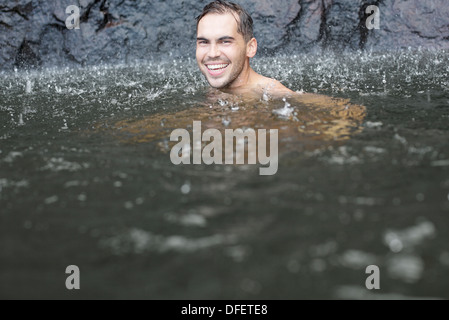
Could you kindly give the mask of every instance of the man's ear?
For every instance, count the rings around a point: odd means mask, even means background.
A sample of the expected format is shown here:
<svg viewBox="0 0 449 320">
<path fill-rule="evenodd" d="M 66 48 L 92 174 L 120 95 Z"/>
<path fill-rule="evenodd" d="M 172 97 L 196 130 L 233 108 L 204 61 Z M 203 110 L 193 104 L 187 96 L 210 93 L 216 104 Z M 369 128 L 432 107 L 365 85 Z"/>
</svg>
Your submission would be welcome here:
<svg viewBox="0 0 449 320">
<path fill-rule="evenodd" d="M 256 38 L 252 38 L 247 44 L 247 57 L 252 58 L 256 55 L 258 46 Z"/>
</svg>

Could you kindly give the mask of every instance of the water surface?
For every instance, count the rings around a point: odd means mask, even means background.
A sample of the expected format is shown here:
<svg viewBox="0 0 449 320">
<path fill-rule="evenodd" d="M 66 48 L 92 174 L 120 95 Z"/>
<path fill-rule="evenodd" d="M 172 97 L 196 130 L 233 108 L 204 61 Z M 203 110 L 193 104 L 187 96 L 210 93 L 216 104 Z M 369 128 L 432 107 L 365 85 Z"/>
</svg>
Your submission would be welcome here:
<svg viewBox="0 0 449 320">
<path fill-rule="evenodd" d="M 315 108 L 310 104 L 289 100 L 298 120 L 280 119 L 271 112 L 284 107 L 283 100 L 247 102 L 217 101 L 208 106 L 207 86 L 193 61 L 151 61 L 132 64 L 66 69 L 58 68 L 38 71 L 2 73 L 0 82 L 0 297 L 6 298 L 277 299 L 342 298 L 448 298 L 449 240 L 449 54 L 445 52 L 402 52 L 382 54 L 361 53 L 282 56 L 255 60 L 255 69 L 265 75 L 276 78 L 295 91 L 303 91 L 351 100 L 347 104 L 366 107 L 366 111 L 355 116 L 332 113 L 333 107 Z M 186 127 L 198 116 L 207 119 L 209 106 L 213 122 L 219 128 L 263 125 L 285 127 L 278 172 L 275 176 L 258 176 L 258 166 L 175 166 L 170 162 L 166 133 L 179 124 Z M 381 290 L 372 293 L 365 289 L 365 268 L 373 263 L 381 269 Z M 65 268 L 69 265 L 80 266 L 82 291 L 70 292 L 65 289 Z M 345 130 L 328 131 L 336 126 Z"/>
</svg>

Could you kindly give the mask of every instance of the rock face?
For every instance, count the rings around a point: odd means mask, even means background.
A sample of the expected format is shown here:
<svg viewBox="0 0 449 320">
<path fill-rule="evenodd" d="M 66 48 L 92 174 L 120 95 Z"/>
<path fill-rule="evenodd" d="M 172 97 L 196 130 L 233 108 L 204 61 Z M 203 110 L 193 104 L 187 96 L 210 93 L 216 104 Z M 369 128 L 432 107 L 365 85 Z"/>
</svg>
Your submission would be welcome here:
<svg viewBox="0 0 449 320">
<path fill-rule="evenodd" d="M 66 65 L 83 65 L 126 62 L 138 59 L 150 59 L 155 56 L 166 57 L 194 56 L 196 23 L 195 18 L 209 1 L 159 0 L 144 1 L 112 0 L 0 0 L 0 69 L 4 70 L 19 67 Z M 449 7 L 446 0 L 277 0 L 241 0 L 237 1 L 246 8 L 254 18 L 256 36 L 259 41 L 260 54 L 270 54 L 277 52 L 296 53 L 320 49 L 341 50 L 369 49 L 377 51 L 406 48 L 416 48 L 449 49 Z M 366 22 L 369 15 L 365 11 L 369 5 L 376 5 L 380 11 L 380 29 L 367 30 Z M 70 14 L 65 11 L 71 4 L 80 8 L 80 29 L 69 30 L 66 26 L 66 21 Z"/>
</svg>

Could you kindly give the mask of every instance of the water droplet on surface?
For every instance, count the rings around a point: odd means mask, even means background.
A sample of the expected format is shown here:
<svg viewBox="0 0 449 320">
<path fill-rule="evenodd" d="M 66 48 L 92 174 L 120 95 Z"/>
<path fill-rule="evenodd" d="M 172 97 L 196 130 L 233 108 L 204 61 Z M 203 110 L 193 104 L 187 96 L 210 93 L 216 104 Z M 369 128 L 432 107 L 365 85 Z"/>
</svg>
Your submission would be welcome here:
<svg viewBox="0 0 449 320">
<path fill-rule="evenodd" d="M 25 125 L 23 118 L 23 116 L 21 113 L 19 116 L 19 121 L 18 125 L 21 126 Z"/>
<path fill-rule="evenodd" d="M 228 105 L 228 101 L 220 99 L 219 98 L 218 102 L 221 107 L 227 106 Z"/>
<path fill-rule="evenodd" d="M 69 129 L 67 125 L 67 120 L 66 119 L 62 120 L 64 121 L 64 124 L 62 128 L 61 126 L 61 130 L 68 130 Z"/>
<path fill-rule="evenodd" d="M 132 202 L 128 201 L 127 203 L 126 201 L 124 205 L 125 209 L 130 210 L 134 208 L 134 204 Z"/>
<path fill-rule="evenodd" d="M 402 242 L 398 239 L 394 239 L 389 242 L 389 244 L 390 250 L 395 253 L 398 253 L 402 251 L 403 250 L 403 246 Z"/>
<path fill-rule="evenodd" d="M 58 202 L 59 199 L 58 196 L 54 195 L 56 196 L 52 196 L 46 199 L 45 199 L 44 203 L 45 201 L 45 204 L 50 205 L 55 203 Z"/>
<path fill-rule="evenodd" d="M 231 123 L 231 119 L 227 118 L 223 118 L 222 120 L 222 124 L 226 127 L 228 127 Z"/>
<path fill-rule="evenodd" d="M 190 182 L 186 182 L 181 188 L 181 193 L 185 195 L 189 194 L 191 191 L 191 187 Z"/>
<path fill-rule="evenodd" d="M 270 98 L 267 92 L 264 92 L 262 98 L 263 101 L 267 102 L 271 99 Z"/>
<path fill-rule="evenodd" d="M 387 265 L 387 269 L 390 276 L 395 279 L 398 279 L 407 283 L 414 283 L 418 282 L 421 278 L 424 270 L 424 264 L 423 260 L 419 257 L 414 255 L 400 255 L 398 256 L 394 256 L 388 260 Z"/>
</svg>

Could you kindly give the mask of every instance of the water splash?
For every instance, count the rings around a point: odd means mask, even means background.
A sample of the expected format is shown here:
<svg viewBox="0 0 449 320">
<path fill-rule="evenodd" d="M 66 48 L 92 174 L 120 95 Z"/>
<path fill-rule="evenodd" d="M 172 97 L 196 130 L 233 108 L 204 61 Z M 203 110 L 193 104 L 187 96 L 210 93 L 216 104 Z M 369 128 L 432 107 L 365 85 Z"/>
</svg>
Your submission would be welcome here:
<svg viewBox="0 0 449 320">
<path fill-rule="evenodd" d="M 23 119 L 23 115 L 22 112 L 19 116 L 19 121 L 18 125 L 21 126 L 25 125 L 25 123 Z"/>
<path fill-rule="evenodd" d="M 423 221 L 417 225 L 404 230 L 389 230 L 385 232 L 384 237 L 384 243 L 389 247 L 391 251 L 397 253 L 403 251 L 410 251 L 415 247 L 422 244 L 425 240 L 430 239 L 436 236 L 436 229 L 433 223 L 428 221 Z"/>
<path fill-rule="evenodd" d="M 292 119 L 297 121 L 299 119 L 296 119 L 295 109 L 291 107 L 291 104 L 285 99 L 287 98 L 283 98 L 284 103 L 284 107 L 280 109 L 276 109 L 272 111 L 274 115 L 278 116 L 279 118 L 288 119 Z"/>
<path fill-rule="evenodd" d="M 33 81 L 29 79 L 28 78 L 26 82 L 26 86 L 25 90 L 26 94 L 31 94 L 33 90 Z"/>
<path fill-rule="evenodd" d="M 64 124 L 61 128 L 61 130 L 68 130 L 69 129 L 67 124 L 67 120 L 65 119 L 63 119 Z"/>
</svg>

